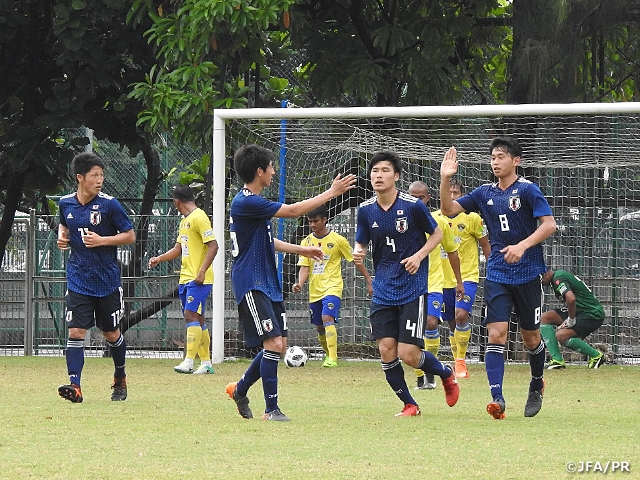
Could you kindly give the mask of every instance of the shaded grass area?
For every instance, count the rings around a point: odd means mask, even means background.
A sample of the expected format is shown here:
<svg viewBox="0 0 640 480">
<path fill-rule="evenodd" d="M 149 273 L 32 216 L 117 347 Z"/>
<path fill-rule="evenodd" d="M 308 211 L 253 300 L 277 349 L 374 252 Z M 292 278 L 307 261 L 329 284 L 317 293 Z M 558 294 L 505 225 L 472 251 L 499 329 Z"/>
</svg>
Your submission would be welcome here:
<svg viewBox="0 0 640 480">
<path fill-rule="evenodd" d="M 461 399 L 454 408 L 447 407 L 440 383 L 435 391 L 411 391 L 423 410 L 420 418 L 393 418 L 403 407 L 386 383 L 378 362 L 342 362 L 337 369 L 322 369 L 320 361 L 313 361 L 303 368 L 290 369 L 280 366 L 280 407 L 293 420 L 287 423 L 265 422 L 259 419 L 264 406 L 260 382 L 248 393 L 255 418 L 247 421 L 238 416 L 233 402 L 223 393 L 227 382 L 237 381 L 249 364 L 246 360 L 217 365 L 214 376 L 177 375 L 172 369 L 177 360 L 128 360 L 129 398 L 124 402 L 110 402 L 111 359 L 87 358 L 83 378 L 84 404 L 71 404 L 57 396 L 57 385 L 68 382 L 64 358 L 2 357 L 0 363 L 1 403 L 0 478 L 172 479 L 188 476 L 232 479 L 255 478 L 292 478 L 371 479 L 408 478 L 424 475 L 435 478 L 561 478 L 573 476 L 566 473 L 567 461 L 629 461 L 631 474 L 623 478 L 640 477 L 640 462 L 637 444 L 640 433 L 639 382 L 640 368 L 608 365 L 594 371 L 582 366 L 545 372 L 547 383 L 543 408 L 536 418 L 523 418 L 529 375 L 527 365 L 508 365 L 505 380 L 507 419 L 496 422 L 484 412 L 490 398 L 483 365 L 469 365 L 471 378 L 461 380 Z M 406 368 L 406 377 L 411 389 L 415 381 L 412 369 Z"/>
</svg>

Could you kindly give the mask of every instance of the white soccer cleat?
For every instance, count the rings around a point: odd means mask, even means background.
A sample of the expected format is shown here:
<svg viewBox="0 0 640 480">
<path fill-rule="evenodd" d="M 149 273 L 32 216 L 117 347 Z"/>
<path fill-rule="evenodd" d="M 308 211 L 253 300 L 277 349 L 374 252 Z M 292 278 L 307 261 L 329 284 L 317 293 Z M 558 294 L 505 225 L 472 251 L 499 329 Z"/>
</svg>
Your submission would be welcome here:
<svg viewBox="0 0 640 480">
<path fill-rule="evenodd" d="M 187 359 L 185 358 L 180 364 L 174 367 L 174 371 L 178 373 L 187 374 L 191 374 L 194 372 L 193 367 L 193 362 L 191 359 Z"/>
<path fill-rule="evenodd" d="M 212 366 L 206 365 L 200 365 L 194 372 L 193 370 L 193 374 L 215 374 L 214 369 Z"/>
</svg>

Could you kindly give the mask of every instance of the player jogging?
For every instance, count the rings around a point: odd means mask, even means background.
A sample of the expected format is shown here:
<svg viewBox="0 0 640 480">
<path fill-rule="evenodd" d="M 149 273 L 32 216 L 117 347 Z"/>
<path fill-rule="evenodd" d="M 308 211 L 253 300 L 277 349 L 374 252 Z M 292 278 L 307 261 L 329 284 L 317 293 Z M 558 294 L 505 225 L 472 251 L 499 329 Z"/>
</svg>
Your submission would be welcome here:
<svg viewBox="0 0 640 480">
<path fill-rule="evenodd" d="M 460 274 L 460 266 L 458 254 L 458 248 L 452 231 L 447 221 L 442 216 L 433 216 L 442 233 L 442 239 L 439 245 L 430 252 L 429 256 L 427 321 L 425 328 L 424 348 L 437 357 L 440 347 L 440 340 L 439 325 L 441 318 L 443 302 L 443 286 L 444 278 L 442 257 L 447 256 L 447 263 L 451 262 L 450 268 L 456 272 L 458 280 L 455 285 L 458 289 L 457 296 L 462 299 L 464 291 Z M 428 186 L 423 181 L 415 181 L 409 185 L 408 193 L 428 205 L 431 198 Z M 437 388 L 434 374 L 425 374 L 422 370 L 416 369 L 416 390 Z"/>
<path fill-rule="evenodd" d="M 338 363 L 337 349 L 338 343 L 336 325 L 339 315 L 343 286 L 341 260 L 353 261 L 352 249 L 345 237 L 327 228 L 328 214 L 327 207 L 324 205 L 309 212 L 307 216 L 312 233 L 302 240 L 301 245 L 321 248 L 323 253 L 322 262 L 307 257 L 301 256 L 298 263 L 299 268 L 298 281 L 292 287 L 293 293 L 299 293 L 309 277 L 309 303 L 311 323 L 316 326 L 318 339 L 325 353 L 323 367 L 336 367 Z M 355 267 L 366 278 L 368 293 L 372 293 L 371 278 L 366 268 L 362 263 Z"/>
<path fill-rule="evenodd" d="M 465 357 L 471 336 L 471 327 L 469 320 L 479 282 L 479 258 L 478 245 L 482 248 L 484 256 L 487 260 L 491 251 L 486 229 L 480 216 L 474 212 L 469 213 L 463 212 L 450 218 L 443 215 L 438 209 L 434 214 L 434 218 L 445 218 L 452 229 L 458 249 L 460 268 L 464 289 L 464 294 L 461 298 L 456 296 L 456 288 L 457 280 L 445 253 L 442 259 L 444 275 L 444 285 L 443 292 L 444 304 L 442 317 L 444 321 L 448 322 L 450 334 L 449 338 L 453 357 L 455 361 L 455 372 L 457 378 L 469 378 Z M 450 179 L 450 190 L 453 201 L 459 198 L 463 195 L 463 185 L 455 178 Z"/>
<path fill-rule="evenodd" d="M 565 270 L 549 270 L 543 276 L 542 282 L 545 286 L 550 285 L 555 296 L 565 304 L 565 308 L 558 308 L 546 312 L 542 315 L 540 331 L 551 357 L 548 369 L 565 369 L 565 363 L 559 348 L 558 341 L 564 346 L 589 357 L 588 368 L 595 369 L 599 368 L 604 361 L 604 354 L 583 340 L 603 324 L 605 317 L 604 309 L 587 285 L 577 277 Z"/>
<path fill-rule="evenodd" d="M 180 364 L 174 367 L 175 372 L 187 374 L 213 374 L 214 370 L 211 363 L 210 350 L 211 337 L 205 319 L 206 301 L 212 289 L 214 279 L 213 270 L 211 265 L 218 251 L 218 247 L 209 218 L 205 212 L 196 205 L 193 191 L 189 186 L 179 185 L 174 188 L 172 194 L 174 204 L 182 216 L 179 227 L 178 237 L 173 248 L 158 256 L 149 259 L 149 269 L 164 261 L 169 261 L 181 256 L 181 266 L 178 292 L 186 324 L 186 357 Z M 202 362 L 194 372 L 194 361 L 197 354 Z"/>
<path fill-rule="evenodd" d="M 389 150 L 375 152 L 369 163 L 368 170 L 375 196 L 359 205 L 354 253 L 354 263 L 362 265 L 371 242 L 375 273 L 370 311 L 371 336 L 378 344 L 382 366 L 388 384 L 404 405 L 398 417 L 420 415 L 420 408 L 411 395 L 405 380 L 403 367 L 400 360 L 412 367 L 441 377 L 448 406 L 456 405 L 459 395 L 459 389 L 452 369 L 440 363 L 432 353 L 422 350 L 427 304 L 428 255 L 441 241 L 442 233 L 424 203 L 413 197 L 397 190 L 396 185 L 402 171 L 402 161 L 396 153 Z"/>
<path fill-rule="evenodd" d="M 492 172 L 498 178 L 498 182 L 483 185 L 456 200 L 451 199 L 450 178 L 456 174 L 458 166 L 456 149 L 452 147 L 446 152 L 441 167 L 441 181 L 440 192 L 442 213 L 448 216 L 454 216 L 465 211 L 479 211 L 487 226 L 491 248 L 484 287 L 484 294 L 487 306 L 487 313 L 484 320 L 488 331 L 488 341 L 485 357 L 486 370 L 492 398 L 485 410 L 494 418 L 502 420 L 505 416 L 505 400 L 503 394 L 504 362 L 504 352 L 512 308 L 516 312 L 523 341 L 528 351 L 531 375 L 528 395 L 524 411 L 525 417 L 533 417 L 540 411 L 543 399 L 545 350 L 539 330 L 543 296 L 541 277 L 546 271 L 541 243 L 556 231 L 556 224 L 550 206 L 537 185 L 519 176 L 515 171 L 521 160 L 522 150 L 517 140 L 511 137 L 495 137 L 490 146 Z"/>
<path fill-rule="evenodd" d="M 277 372 L 280 355 L 286 350 L 287 324 L 282 288 L 275 261 L 275 250 L 322 259 L 322 250 L 315 247 L 305 247 L 274 239 L 271 230 L 272 217 L 287 218 L 298 217 L 351 189 L 355 181 L 355 175 L 337 176 L 328 190 L 312 198 L 289 205 L 271 201 L 261 196 L 263 189 L 269 186 L 275 173 L 273 165 L 274 156 L 271 151 L 256 145 L 248 145 L 239 149 L 234 156 L 235 171 L 244 185 L 231 202 L 229 222 L 232 254 L 234 258 L 231 275 L 234 294 L 238 305 L 239 321 L 243 327 L 245 344 L 249 347 L 263 346 L 239 381 L 227 384 L 226 393 L 235 401 L 239 414 L 244 418 L 253 418 L 247 395 L 249 388 L 261 378 L 266 408 L 262 419 L 272 421 L 287 421 L 291 420 L 280 410 L 278 403 L 278 377 Z"/>
<path fill-rule="evenodd" d="M 127 397 L 127 388 L 125 368 L 126 354 L 126 342 L 118 327 L 124 311 L 123 293 L 121 285 L 121 270 L 117 258 L 117 247 L 133 243 L 136 239 L 133 226 L 125 211 L 116 199 L 101 192 L 104 180 L 104 162 L 94 153 L 85 152 L 76 155 L 72 161 L 71 170 L 78 183 L 77 192 L 61 197 L 59 203 L 59 222 L 57 245 L 60 250 L 71 250 L 66 269 L 67 279 L 66 308 L 65 317 L 68 334 L 66 360 L 70 384 L 59 386 L 58 391 L 60 396 L 74 403 L 81 403 L 83 399 L 81 388 L 81 376 L 84 365 L 84 339 L 88 330 L 94 326 L 100 330 L 107 341 L 114 364 L 114 381 L 112 385 L 111 401 L 124 401 Z"/>
</svg>

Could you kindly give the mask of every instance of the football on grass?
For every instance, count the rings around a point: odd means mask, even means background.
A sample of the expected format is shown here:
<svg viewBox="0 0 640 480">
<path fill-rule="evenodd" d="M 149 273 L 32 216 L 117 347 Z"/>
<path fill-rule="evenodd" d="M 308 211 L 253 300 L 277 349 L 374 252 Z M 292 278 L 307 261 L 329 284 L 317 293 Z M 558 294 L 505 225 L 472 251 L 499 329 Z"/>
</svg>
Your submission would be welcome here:
<svg viewBox="0 0 640 480">
<path fill-rule="evenodd" d="M 308 359 L 306 352 L 299 346 L 290 346 L 286 351 L 284 356 L 284 360 L 285 364 L 289 367 L 301 367 L 305 365 Z"/>
</svg>

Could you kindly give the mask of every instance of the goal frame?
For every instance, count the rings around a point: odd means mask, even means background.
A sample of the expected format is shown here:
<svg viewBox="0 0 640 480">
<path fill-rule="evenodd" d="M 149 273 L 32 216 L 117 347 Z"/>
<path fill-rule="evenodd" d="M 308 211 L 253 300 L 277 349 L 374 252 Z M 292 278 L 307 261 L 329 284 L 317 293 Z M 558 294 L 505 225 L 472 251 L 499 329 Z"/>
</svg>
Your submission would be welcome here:
<svg viewBox="0 0 640 480">
<path fill-rule="evenodd" d="M 215 236 L 222 244 L 225 240 L 225 208 L 219 208 L 226 203 L 225 192 L 225 171 L 226 157 L 225 132 L 227 120 L 242 119 L 275 119 L 354 118 L 380 118 L 391 117 L 398 118 L 421 117 L 497 117 L 501 116 L 524 117 L 543 115 L 579 115 L 640 114 L 640 101 L 619 103 L 526 104 L 512 105 L 431 106 L 381 107 L 319 108 L 264 108 L 242 109 L 216 109 L 213 113 L 213 136 L 212 140 L 213 164 L 213 210 L 212 224 Z M 221 245 L 213 264 L 215 279 L 212 292 L 212 363 L 222 363 L 224 359 L 224 326 L 226 245 Z"/>
</svg>

